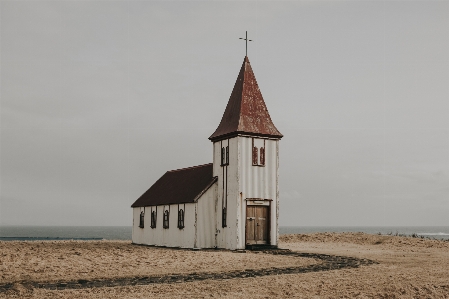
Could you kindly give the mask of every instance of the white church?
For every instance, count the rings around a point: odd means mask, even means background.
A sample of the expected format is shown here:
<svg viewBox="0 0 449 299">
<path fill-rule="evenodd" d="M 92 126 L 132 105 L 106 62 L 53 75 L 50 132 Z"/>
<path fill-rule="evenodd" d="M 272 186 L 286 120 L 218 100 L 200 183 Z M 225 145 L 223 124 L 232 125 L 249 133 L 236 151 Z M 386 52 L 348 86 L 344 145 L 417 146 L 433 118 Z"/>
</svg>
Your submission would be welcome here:
<svg viewBox="0 0 449 299">
<path fill-rule="evenodd" d="M 136 244 L 188 248 L 223 248 L 233 250 L 249 248 L 256 246 L 277 247 L 278 242 L 279 190 L 278 184 L 279 162 L 279 141 L 283 136 L 273 124 L 250 64 L 246 55 L 221 121 L 216 130 L 209 138 L 213 145 L 213 162 L 208 164 L 168 171 L 132 204 L 133 216 L 132 242 Z"/>
</svg>

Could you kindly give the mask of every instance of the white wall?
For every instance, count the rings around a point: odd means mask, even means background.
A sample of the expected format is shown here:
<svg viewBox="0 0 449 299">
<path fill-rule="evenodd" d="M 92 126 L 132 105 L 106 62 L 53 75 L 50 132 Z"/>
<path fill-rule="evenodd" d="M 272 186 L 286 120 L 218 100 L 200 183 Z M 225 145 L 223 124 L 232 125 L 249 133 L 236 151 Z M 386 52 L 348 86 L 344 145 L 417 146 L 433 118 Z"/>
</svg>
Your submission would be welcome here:
<svg viewBox="0 0 449 299">
<path fill-rule="evenodd" d="M 217 213 L 216 221 L 217 229 L 217 247 L 231 249 L 240 249 L 245 247 L 239 246 L 240 241 L 241 221 L 240 210 L 241 202 L 239 192 L 239 175 L 238 152 L 238 138 L 232 138 L 214 143 L 214 176 L 218 176 L 217 197 L 217 205 L 216 209 Z M 221 147 L 228 145 L 229 143 L 229 166 L 221 166 Z M 227 224 L 225 228 L 222 227 L 222 215 L 223 201 L 226 200 L 226 194 L 227 196 Z"/>
<path fill-rule="evenodd" d="M 241 189 L 243 199 L 248 198 L 254 198 L 271 199 L 270 208 L 270 245 L 277 245 L 278 241 L 278 211 L 279 199 L 278 178 L 279 158 L 278 160 L 279 144 L 279 140 L 265 139 L 265 166 L 252 166 L 252 138 L 248 137 L 238 137 L 240 148 L 240 155 L 241 175 L 239 188 Z M 263 143 L 263 139 L 259 138 L 255 138 L 254 143 L 259 148 Z M 246 200 L 245 205 L 241 210 L 242 220 L 246 220 Z M 243 228 L 240 239 L 244 241 L 245 235 L 245 231 Z"/>
<path fill-rule="evenodd" d="M 139 207 L 133 208 L 133 232 L 132 239 L 133 243 L 140 244 L 163 246 L 171 247 L 194 248 L 195 232 L 195 207 L 196 203 L 187 203 L 185 206 L 185 218 L 184 223 L 185 227 L 182 229 L 177 228 L 178 218 L 178 204 L 153 207 L 152 208 L 157 210 L 157 219 L 156 228 L 151 228 L 151 207 Z M 169 228 L 167 229 L 163 228 L 163 215 L 165 209 L 170 209 L 169 218 Z M 144 210 L 145 208 L 144 228 L 139 227 L 140 212 Z M 180 204 L 180 208 L 184 208 L 184 204 Z"/>
<path fill-rule="evenodd" d="M 253 142 L 252 137 L 239 136 L 230 139 L 217 142 L 214 143 L 214 175 L 218 176 L 217 197 L 217 246 L 221 248 L 236 249 L 245 249 L 246 205 L 246 198 L 254 198 L 271 199 L 270 208 L 270 245 L 277 245 L 278 239 L 278 207 L 279 201 L 278 178 L 278 168 L 279 164 L 278 155 L 279 140 L 265 139 L 265 160 L 265 166 L 253 166 L 252 161 L 252 150 Z M 221 147 L 225 146 L 229 143 L 229 166 L 220 166 L 221 160 Z M 227 226 L 222 229 L 222 218 L 221 213 L 223 199 L 226 194 L 228 207 Z M 254 142 L 259 149 L 263 143 L 264 139 L 260 138 L 255 138 Z M 223 192 L 223 187 L 228 191 Z"/>
<path fill-rule="evenodd" d="M 212 248 L 216 247 L 215 233 L 216 229 L 216 214 L 215 210 L 216 204 L 216 199 L 217 185 L 216 183 L 208 189 L 198 200 L 196 204 L 197 212 L 196 237 L 195 248 Z"/>
<path fill-rule="evenodd" d="M 185 210 L 184 228 L 180 230 L 177 226 L 178 222 L 178 204 L 159 206 L 139 207 L 133 208 L 133 226 L 132 239 L 133 243 L 140 244 L 161 246 L 189 248 L 213 248 L 216 246 L 215 239 L 215 204 L 216 184 L 214 184 L 194 203 L 179 204 L 179 207 Z M 163 216 L 166 209 L 170 210 L 169 219 L 169 229 L 163 228 Z M 151 211 L 157 209 L 157 221 L 156 228 L 151 228 Z M 144 228 L 139 227 L 141 211 L 145 211 Z"/>
</svg>

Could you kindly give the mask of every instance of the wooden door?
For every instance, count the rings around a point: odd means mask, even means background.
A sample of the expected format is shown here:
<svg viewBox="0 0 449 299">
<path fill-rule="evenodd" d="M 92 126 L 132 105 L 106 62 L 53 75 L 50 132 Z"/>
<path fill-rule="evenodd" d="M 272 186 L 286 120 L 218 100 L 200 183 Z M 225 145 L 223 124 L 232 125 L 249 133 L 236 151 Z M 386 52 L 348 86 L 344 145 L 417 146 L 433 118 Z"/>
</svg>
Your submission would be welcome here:
<svg viewBox="0 0 449 299">
<path fill-rule="evenodd" d="M 268 235 L 268 206 L 247 206 L 246 221 L 246 244 L 269 244 Z"/>
</svg>

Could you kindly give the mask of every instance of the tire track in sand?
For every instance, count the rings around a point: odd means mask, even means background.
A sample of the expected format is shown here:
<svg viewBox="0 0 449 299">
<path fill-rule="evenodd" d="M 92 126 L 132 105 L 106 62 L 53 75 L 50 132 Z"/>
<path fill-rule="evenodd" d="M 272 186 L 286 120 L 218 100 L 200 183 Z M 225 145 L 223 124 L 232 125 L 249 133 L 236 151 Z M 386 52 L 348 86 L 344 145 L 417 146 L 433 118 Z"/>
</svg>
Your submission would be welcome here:
<svg viewBox="0 0 449 299">
<path fill-rule="evenodd" d="M 198 281 L 210 279 L 215 280 L 266 276 L 271 275 L 294 274 L 334 270 L 349 268 L 357 268 L 363 265 L 379 264 L 372 260 L 352 257 L 310 253 L 303 253 L 282 249 L 278 250 L 261 250 L 264 254 L 284 255 L 296 257 L 318 259 L 321 263 L 305 266 L 258 269 L 251 269 L 222 272 L 195 272 L 184 274 L 172 274 L 166 275 L 144 276 L 128 277 L 105 279 L 82 279 L 65 281 L 49 282 L 25 281 L 20 281 L 4 284 L 0 284 L 0 292 L 6 292 L 14 288 L 19 284 L 28 289 L 33 288 L 40 288 L 54 290 L 91 288 L 142 285 L 146 285 L 160 283 L 178 283 Z"/>
</svg>

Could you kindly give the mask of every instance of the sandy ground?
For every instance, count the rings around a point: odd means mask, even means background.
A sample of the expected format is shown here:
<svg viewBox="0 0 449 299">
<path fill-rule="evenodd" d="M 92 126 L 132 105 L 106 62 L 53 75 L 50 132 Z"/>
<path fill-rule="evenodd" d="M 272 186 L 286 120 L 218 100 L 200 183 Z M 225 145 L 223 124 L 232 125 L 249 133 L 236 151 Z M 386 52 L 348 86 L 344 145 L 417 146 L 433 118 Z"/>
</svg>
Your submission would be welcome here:
<svg viewBox="0 0 449 299">
<path fill-rule="evenodd" d="M 35 281 L 49 281 L 106 278 L 200 272 L 222 272 L 236 270 L 309 265 L 317 262 L 313 259 L 271 255 L 249 252 L 244 253 L 212 250 L 201 251 L 181 250 L 132 245 L 129 241 L 63 241 L 11 242 L 0 242 L 0 281 L 4 283 L 30 280 Z"/>
<path fill-rule="evenodd" d="M 376 260 L 379 264 L 357 268 L 308 273 L 221 280 L 209 280 L 171 284 L 158 284 L 143 286 L 109 287 L 75 290 L 58 290 L 26 289 L 18 283 L 7 293 L 0 293 L 0 298 L 216 298 L 449 298 L 449 242 L 402 237 L 370 235 L 359 233 L 320 233 L 305 235 L 285 235 L 281 237 L 280 247 L 297 251 L 351 256 Z M 47 280 L 61 277 L 65 280 L 82 275 L 93 277 L 116 275 L 121 276 L 136 275 L 136 272 L 149 274 L 160 273 L 184 273 L 205 271 L 216 272 L 228 271 L 232 269 L 243 269 L 304 265 L 317 261 L 289 257 L 250 253 L 236 253 L 224 251 L 193 251 L 162 249 L 129 245 L 125 242 L 104 242 L 0 242 L 0 269 L 1 281 L 17 281 L 18 276 L 22 279 Z M 34 270 L 45 269 L 41 273 Z M 70 270 L 63 270 L 70 266 Z"/>
</svg>

